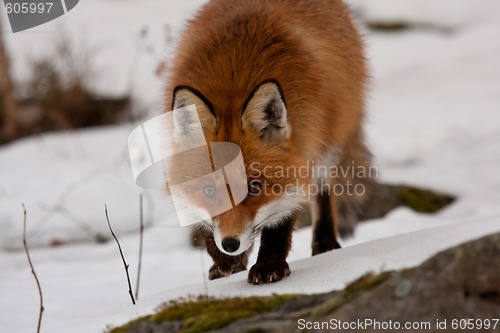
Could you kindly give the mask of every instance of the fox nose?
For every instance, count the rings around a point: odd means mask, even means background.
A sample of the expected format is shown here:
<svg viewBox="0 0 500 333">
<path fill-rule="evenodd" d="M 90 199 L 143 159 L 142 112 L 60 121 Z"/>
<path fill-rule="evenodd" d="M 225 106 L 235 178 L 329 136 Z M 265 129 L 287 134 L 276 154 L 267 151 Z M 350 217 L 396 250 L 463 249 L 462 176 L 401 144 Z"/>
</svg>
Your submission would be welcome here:
<svg viewBox="0 0 500 333">
<path fill-rule="evenodd" d="M 230 253 L 236 252 L 239 249 L 240 245 L 240 241 L 237 239 L 233 237 L 227 237 L 222 240 L 222 246 L 224 250 Z"/>
</svg>

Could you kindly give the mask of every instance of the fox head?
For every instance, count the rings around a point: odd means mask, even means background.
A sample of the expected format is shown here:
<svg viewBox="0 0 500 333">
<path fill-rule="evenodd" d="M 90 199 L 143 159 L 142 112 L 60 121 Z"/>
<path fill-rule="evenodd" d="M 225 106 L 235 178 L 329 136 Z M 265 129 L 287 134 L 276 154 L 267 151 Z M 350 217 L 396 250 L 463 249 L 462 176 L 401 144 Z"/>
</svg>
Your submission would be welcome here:
<svg viewBox="0 0 500 333">
<path fill-rule="evenodd" d="M 170 169 L 175 170 L 172 178 L 184 183 L 183 190 L 188 192 L 186 205 L 193 207 L 192 218 L 206 227 L 213 233 L 216 244 L 220 251 L 229 255 L 239 255 L 248 249 L 264 227 L 272 227 L 293 214 L 301 207 L 304 197 L 299 188 L 305 180 L 298 179 L 293 172 L 275 172 L 275 170 L 288 170 L 301 163 L 294 151 L 292 141 L 292 131 L 285 100 L 278 83 L 274 81 L 266 81 L 256 86 L 242 105 L 228 103 L 221 107 L 192 87 L 179 85 L 174 91 L 172 101 L 172 110 L 192 105 L 196 106 L 198 117 L 192 117 L 186 114 L 174 115 L 174 127 L 177 144 L 190 142 L 193 134 L 191 130 L 196 122 L 200 122 L 207 142 L 232 142 L 241 150 L 246 174 L 234 175 L 222 174 L 203 177 L 215 169 L 213 156 L 206 157 L 207 151 L 199 147 L 190 151 L 189 156 L 180 155 L 173 159 Z M 236 179 L 245 188 L 244 195 L 239 203 L 227 195 L 228 178 Z M 220 152 L 221 156 L 226 154 L 233 155 L 229 152 Z M 194 183 L 189 179 L 197 179 Z M 226 160 L 231 160 L 229 155 Z"/>
</svg>

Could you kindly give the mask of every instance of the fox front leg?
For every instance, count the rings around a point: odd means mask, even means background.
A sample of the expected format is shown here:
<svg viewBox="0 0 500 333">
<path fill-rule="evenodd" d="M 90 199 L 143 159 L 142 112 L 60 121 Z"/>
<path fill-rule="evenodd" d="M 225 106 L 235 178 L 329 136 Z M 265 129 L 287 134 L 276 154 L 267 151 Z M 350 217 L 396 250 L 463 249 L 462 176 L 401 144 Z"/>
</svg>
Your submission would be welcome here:
<svg viewBox="0 0 500 333">
<path fill-rule="evenodd" d="M 292 234 L 297 216 L 296 215 L 286 218 L 277 225 L 264 228 L 262 232 L 260 248 L 256 264 L 253 265 L 249 272 L 247 281 L 252 284 L 256 285 L 276 282 L 281 280 L 290 274 L 289 266 L 286 260 L 291 246 L 291 242 Z"/>
</svg>

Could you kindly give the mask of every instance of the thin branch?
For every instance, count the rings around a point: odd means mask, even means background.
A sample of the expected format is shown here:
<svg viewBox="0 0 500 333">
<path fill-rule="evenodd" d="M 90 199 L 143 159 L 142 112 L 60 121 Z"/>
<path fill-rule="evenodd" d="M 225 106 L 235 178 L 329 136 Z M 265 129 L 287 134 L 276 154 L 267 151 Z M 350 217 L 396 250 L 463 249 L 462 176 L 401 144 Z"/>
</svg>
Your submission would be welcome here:
<svg viewBox="0 0 500 333">
<path fill-rule="evenodd" d="M 135 301 L 134 296 L 132 290 L 129 273 L 129 269 L 128 271 L 129 266 L 126 262 L 122 251 L 121 246 L 117 238 L 112 229 L 108 215 L 107 207 L 105 204 L 105 214 L 106 218 L 110 231 L 118 246 L 118 247 L 125 269 L 127 280 L 129 290 L 128 291 L 133 304 L 135 305 Z"/>
<path fill-rule="evenodd" d="M 135 299 L 138 300 L 140 282 L 141 270 L 142 263 L 143 241 L 143 232 L 144 228 L 143 211 L 143 196 L 141 193 L 140 198 L 140 232 L 139 251 L 138 266 L 136 284 Z"/>
<path fill-rule="evenodd" d="M 37 333 L 41 332 L 40 331 L 43 313 L 44 312 L 43 299 L 42 291 L 41 286 L 30 257 L 29 250 L 27 245 L 26 236 L 26 226 L 27 214 L 26 209 L 24 204 L 22 204 L 24 214 L 23 231 L 23 243 L 24 247 L 32 273 L 35 279 L 37 286 L 39 294 L 40 302 L 39 318 L 38 320 Z"/>
</svg>

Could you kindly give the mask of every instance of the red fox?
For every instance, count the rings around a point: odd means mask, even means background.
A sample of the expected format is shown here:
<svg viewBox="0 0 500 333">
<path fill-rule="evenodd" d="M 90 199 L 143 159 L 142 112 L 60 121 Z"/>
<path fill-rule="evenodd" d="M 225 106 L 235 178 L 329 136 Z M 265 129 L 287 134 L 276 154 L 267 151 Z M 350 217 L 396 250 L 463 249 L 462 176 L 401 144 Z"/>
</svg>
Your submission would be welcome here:
<svg viewBox="0 0 500 333">
<path fill-rule="evenodd" d="M 214 263 L 209 272 L 209 279 L 220 278 L 246 269 L 248 258 L 254 239 L 260 236 L 261 241 L 257 261 L 249 271 L 248 282 L 254 284 L 277 282 L 290 274 L 287 258 L 291 246 L 292 232 L 304 204 L 311 203 L 313 230 L 312 255 L 340 248 L 337 238 L 342 233 L 352 233 L 356 219 L 356 213 L 365 203 L 371 180 L 353 172 L 341 172 L 331 175 L 333 169 L 369 167 L 370 155 L 365 145 L 362 130 L 367 74 L 362 40 L 354 25 L 348 7 L 340 0 L 210 0 L 189 23 L 182 37 L 171 67 L 167 93 L 167 111 L 195 104 L 207 142 L 233 142 L 241 148 L 248 178 L 248 196 L 232 209 L 203 222 L 206 245 Z M 367 189 L 356 193 L 332 191 L 337 186 L 362 185 Z M 206 187 L 203 195 L 214 196 L 214 188 Z"/>
</svg>

